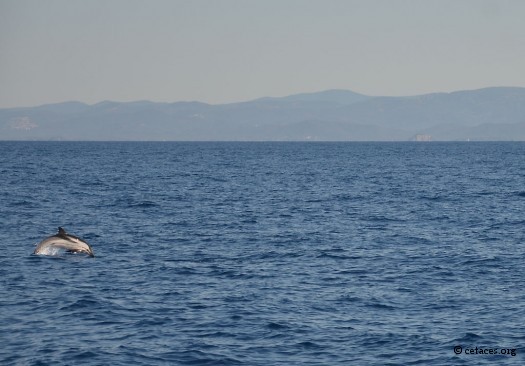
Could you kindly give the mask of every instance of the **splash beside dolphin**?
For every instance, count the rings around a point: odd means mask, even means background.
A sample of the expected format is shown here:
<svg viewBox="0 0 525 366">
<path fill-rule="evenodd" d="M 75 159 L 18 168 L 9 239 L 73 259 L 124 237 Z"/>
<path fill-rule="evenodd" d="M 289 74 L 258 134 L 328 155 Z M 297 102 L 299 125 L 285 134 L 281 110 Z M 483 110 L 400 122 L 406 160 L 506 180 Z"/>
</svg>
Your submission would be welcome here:
<svg viewBox="0 0 525 366">
<path fill-rule="evenodd" d="M 65 230 L 61 227 L 58 228 L 58 233 L 43 240 L 38 244 L 33 254 L 44 255 L 56 255 L 62 251 L 69 253 L 78 253 L 85 254 L 91 257 L 95 257 L 93 251 L 90 245 L 83 240 L 73 235 L 67 234 Z"/>
</svg>

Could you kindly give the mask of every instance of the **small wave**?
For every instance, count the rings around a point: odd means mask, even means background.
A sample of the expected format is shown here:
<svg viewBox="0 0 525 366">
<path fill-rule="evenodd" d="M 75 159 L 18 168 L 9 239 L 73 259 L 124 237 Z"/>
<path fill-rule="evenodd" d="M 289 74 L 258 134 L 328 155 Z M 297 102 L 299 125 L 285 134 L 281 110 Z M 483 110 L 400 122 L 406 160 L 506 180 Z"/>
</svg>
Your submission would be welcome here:
<svg viewBox="0 0 525 366">
<path fill-rule="evenodd" d="M 396 307 L 391 305 L 386 304 L 382 302 L 379 301 L 381 300 L 374 299 L 370 299 L 373 301 L 365 305 L 368 307 L 376 309 L 388 310 L 392 310 L 396 309 Z"/>
<path fill-rule="evenodd" d="M 191 365 L 229 365 L 242 364 L 244 363 L 234 358 L 212 353 L 213 352 L 206 352 L 192 349 L 177 353 L 177 357 L 182 364 Z M 170 355 L 169 359 L 172 360 L 173 359 L 173 355 Z"/>
<path fill-rule="evenodd" d="M 35 201 L 25 200 L 21 200 L 19 201 L 14 201 L 7 204 L 8 207 L 25 208 L 40 208 L 42 205 Z"/>
<path fill-rule="evenodd" d="M 462 266 L 483 266 L 484 268 L 491 267 L 497 267 L 501 264 L 501 260 L 497 257 L 494 257 L 490 258 L 471 258 L 467 259 L 462 262 Z"/>
<path fill-rule="evenodd" d="M 338 194 L 333 197 L 333 198 L 335 201 L 342 202 L 350 201 L 355 200 L 355 201 L 359 200 L 363 200 L 365 198 L 363 195 L 347 194 Z"/>
<path fill-rule="evenodd" d="M 377 309 L 392 310 L 396 309 L 396 307 L 384 304 L 369 304 L 366 306 Z"/>
<path fill-rule="evenodd" d="M 332 254 L 328 252 L 323 252 L 318 255 L 317 254 L 317 258 L 325 258 L 341 260 L 357 260 L 362 258 L 354 255 L 342 255 Z"/>
<path fill-rule="evenodd" d="M 152 207 L 156 207 L 159 205 L 151 201 L 142 201 L 144 202 L 135 203 L 130 205 L 130 207 L 148 208 Z"/>
<path fill-rule="evenodd" d="M 61 307 L 59 310 L 71 311 L 69 310 L 77 311 L 88 308 L 90 309 L 99 308 L 101 304 L 97 301 L 92 299 L 86 299 L 88 298 L 84 299 L 81 299 L 74 302 Z"/>
<path fill-rule="evenodd" d="M 420 199 L 430 201 L 437 201 L 435 202 L 443 201 L 445 200 L 443 196 L 436 195 L 433 195 L 429 196 L 420 196 Z"/>
<path fill-rule="evenodd" d="M 337 302 L 350 303 L 359 302 L 363 300 L 359 297 L 353 296 L 347 294 L 340 296 L 337 300 Z"/>
<path fill-rule="evenodd" d="M 478 341 L 482 339 L 483 337 L 474 333 L 467 332 L 464 336 L 455 340 L 456 343 L 465 343 Z"/>
<path fill-rule="evenodd" d="M 94 358 L 98 357 L 98 353 L 96 353 L 92 351 L 82 351 L 80 352 L 75 354 L 70 356 L 70 357 L 72 360 L 81 361 L 93 360 Z"/>
<path fill-rule="evenodd" d="M 116 207 L 131 208 L 148 208 L 157 207 L 160 205 L 159 204 L 149 200 L 137 200 L 131 197 L 127 197 L 129 198 L 119 198 L 115 200 L 112 206 Z"/>
<path fill-rule="evenodd" d="M 171 318 L 167 317 L 150 317 L 148 318 L 140 319 L 134 326 L 138 329 L 144 329 L 150 327 L 161 326 L 170 324 L 171 320 Z"/>
<path fill-rule="evenodd" d="M 371 215 L 365 218 L 367 221 L 376 222 L 404 222 L 407 220 L 403 219 L 394 217 L 389 217 L 382 215 Z"/>
<path fill-rule="evenodd" d="M 257 224 L 257 220 L 255 219 L 246 219 L 239 221 L 244 224 Z"/>
<path fill-rule="evenodd" d="M 317 343 L 310 341 L 304 341 L 297 344 L 298 347 L 308 349 L 319 349 L 324 348 L 323 346 Z"/>
<path fill-rule="evenodd" d="M 274 322 L 271 322 L 266 325 L 266 326 L 268 329 L 275 330 L 282 330 L 289 329 L 290 327 L 286 325 Z"/>
</svg>

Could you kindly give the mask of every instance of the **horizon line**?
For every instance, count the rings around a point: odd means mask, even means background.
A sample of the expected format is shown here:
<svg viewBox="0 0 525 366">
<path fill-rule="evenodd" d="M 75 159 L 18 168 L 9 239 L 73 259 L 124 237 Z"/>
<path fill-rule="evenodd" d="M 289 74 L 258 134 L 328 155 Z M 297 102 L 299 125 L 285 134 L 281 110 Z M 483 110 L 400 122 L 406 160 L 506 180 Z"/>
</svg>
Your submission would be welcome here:
<svg viewBox="0 0 525 366">
<path fill-rule="evenodd" d="M 525 89 L 525 86 L 508 86 L 502 85 L 500 86 L 490 86 L 472 89 L 461 89 L 450 91 L 444 91 L 428 92 L 420 94 L 416 94 L 400 95 L 396 96 L 392 95 L 371 95 L 365 94 L 349 89 L 343 89 L 337 88 L 306 92 L 302 92 L 280 96 L 263 96 L 252 99 L 221 103 L 212 103 L 195 100 L 161 101 L 157 101 L 146 99 L 141 99 L 126 101 L 122 101 L 107 99 L 92 103 L 75 100 L 67 100 L 33 105 L 29 105 L 9 107 L 0 107 L 0 110 L 34 108 L 67 104 L 79 104 L 90 107 L 105 103 L 120 104 L 146 103 L 157 104 L 197 103 L 212 106 L 217 106 L 247 103 L 265 100 L 266 99 L 284 99 L 296 96 L 305 95 L 312 95 L 330 92 L 346 92 L 370 98 L 410 98 L 441 94 L 452 94 L 462 92 L 471 92 L 492 89 Z"/>
</svg>

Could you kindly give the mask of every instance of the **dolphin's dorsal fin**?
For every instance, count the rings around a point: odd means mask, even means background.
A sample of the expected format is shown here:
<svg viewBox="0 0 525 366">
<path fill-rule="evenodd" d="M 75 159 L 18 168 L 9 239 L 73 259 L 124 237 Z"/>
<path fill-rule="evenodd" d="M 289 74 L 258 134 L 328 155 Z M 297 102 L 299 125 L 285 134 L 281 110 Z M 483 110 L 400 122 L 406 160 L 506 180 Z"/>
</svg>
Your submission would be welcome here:
<svg viewBox="0 0 525 366">
<path fill-rule="evenodd" d="M 61 227 L 59 227 L 58 230 L 58 235 L 65 235 L 63 236 L 67 235 L 65 230 Z"/>
</svg>

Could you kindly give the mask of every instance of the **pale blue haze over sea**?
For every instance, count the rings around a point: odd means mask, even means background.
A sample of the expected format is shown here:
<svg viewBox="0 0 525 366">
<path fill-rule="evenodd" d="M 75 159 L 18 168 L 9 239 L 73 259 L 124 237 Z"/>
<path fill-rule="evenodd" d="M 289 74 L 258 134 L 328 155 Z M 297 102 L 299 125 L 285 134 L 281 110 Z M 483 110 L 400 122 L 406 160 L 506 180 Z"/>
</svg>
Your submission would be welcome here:
<svg viewBox="0 0 525 366">
<path fill-rule="evenodd" d="M 524 365 L 525 356 L 525 142 L 487 143 L 462 142 L 440 143 L 198 143 L 0 142 L 0 365 Z M 91 243 L 96 258 L 73 255 L 50 257 L 32 255 L 36 242 L 56 233 L 58 225 Z M 507 354 L 464 354 L 475 349 Z M 453 351 L 456 346 L 462 346 L 459 356 Z"/>
</svg>

